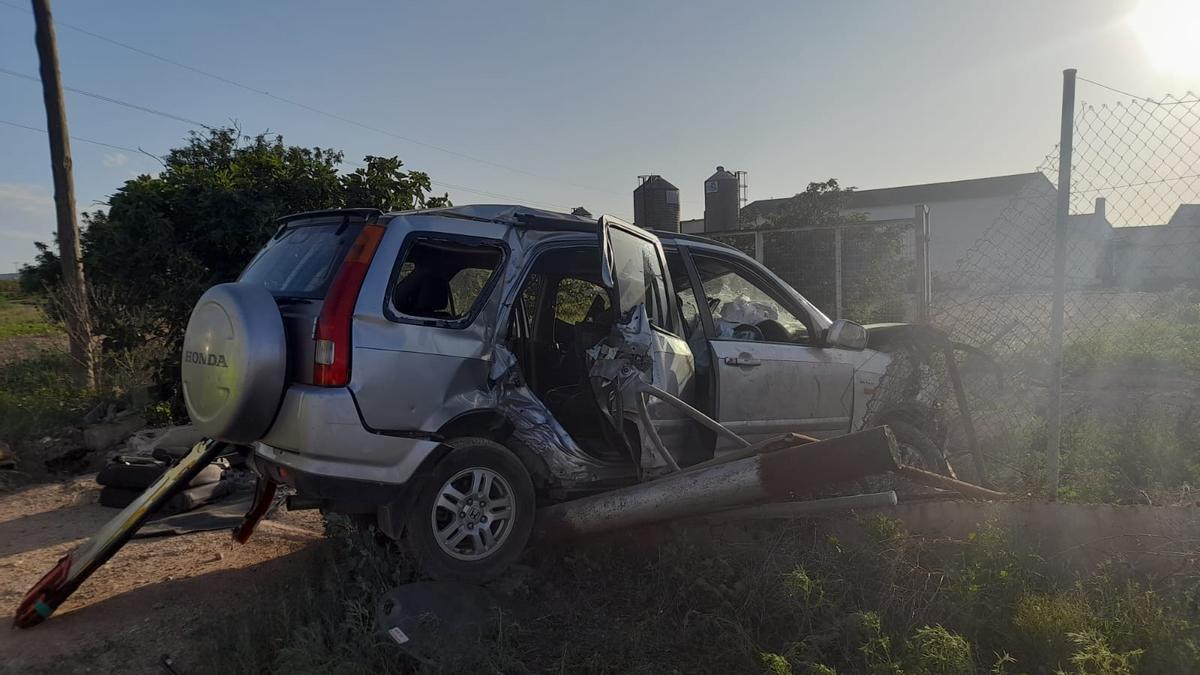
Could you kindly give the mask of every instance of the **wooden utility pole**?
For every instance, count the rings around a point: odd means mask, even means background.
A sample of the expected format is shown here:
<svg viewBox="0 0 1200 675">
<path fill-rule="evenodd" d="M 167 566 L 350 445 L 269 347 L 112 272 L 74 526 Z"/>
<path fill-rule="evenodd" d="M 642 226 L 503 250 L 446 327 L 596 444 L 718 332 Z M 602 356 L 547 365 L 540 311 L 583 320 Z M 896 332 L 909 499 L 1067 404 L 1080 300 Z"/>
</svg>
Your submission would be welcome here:
<svg viewBox="0 0 1200 675">
<path fill-rule="evenodd" d="M 38 52 L 52 165 L 57 222 L 57 233 L 62 271 L 61 306 L 67 328 L 71 355 L 77 364 L 76 379 L 80 387 L 92 388 L 95 384 L 93 366 L 91 325 L 88 296 L 84 279 L 76 211 L 69 137 L 58 59 L 55 34 L 48 0 L 32 0 L 36 29 L 35 39 Z"/>
</svg>

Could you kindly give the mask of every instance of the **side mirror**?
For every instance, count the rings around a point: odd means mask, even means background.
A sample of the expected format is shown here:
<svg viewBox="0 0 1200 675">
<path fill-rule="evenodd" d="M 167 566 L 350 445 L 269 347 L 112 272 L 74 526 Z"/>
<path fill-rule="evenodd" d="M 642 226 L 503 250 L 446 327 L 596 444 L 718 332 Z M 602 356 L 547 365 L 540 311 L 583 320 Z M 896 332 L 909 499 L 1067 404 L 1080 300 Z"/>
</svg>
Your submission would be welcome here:
<svg viewBox="0 0 1200 675">
<path fill-rule="evenodd" d="M 867 331 L 862 325 L 843 319 L 838 319 L 833 322 L 826 334 L 826 346 L 854 350 L 864 350 L 867 346 Z"/>
</svg>

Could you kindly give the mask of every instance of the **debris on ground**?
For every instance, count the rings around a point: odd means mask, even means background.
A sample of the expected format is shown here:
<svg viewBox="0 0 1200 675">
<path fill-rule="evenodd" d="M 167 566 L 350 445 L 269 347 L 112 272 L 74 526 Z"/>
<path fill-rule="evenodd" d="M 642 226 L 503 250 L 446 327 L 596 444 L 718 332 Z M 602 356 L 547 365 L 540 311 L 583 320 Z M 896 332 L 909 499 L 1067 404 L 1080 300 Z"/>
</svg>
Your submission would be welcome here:
<svg viewBox="0 0 1200 675">
<path fill-rule="evenodd" d="M 6 443 L 0 440 L 0 470 L 10 470 L 16 468 L 16 456 L 12 451 L 11 447 Z"/>
</svg>

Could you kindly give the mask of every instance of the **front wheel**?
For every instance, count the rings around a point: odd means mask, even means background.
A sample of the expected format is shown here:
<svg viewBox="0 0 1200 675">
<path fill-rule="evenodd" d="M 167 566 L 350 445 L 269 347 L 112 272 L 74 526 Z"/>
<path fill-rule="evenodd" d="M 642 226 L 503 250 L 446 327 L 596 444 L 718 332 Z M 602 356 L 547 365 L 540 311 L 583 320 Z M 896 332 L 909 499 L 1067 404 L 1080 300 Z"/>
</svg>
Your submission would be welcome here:
<svg viewBox="0 0 1200 675">
<path fill-rule="evenodd" d="M 914 425 L 900 421 L 888 421 L 887 423 L 895 435 L 903 463 L 946 476 L 954 477 L 955 475 L 948 461 L 934 440 L 923 431 Z"/>
<path fill-rule="evenodd" d="M 513 453 L 498 443 L 484 438 L 460 438 L 447 443 L 454 448 L 438 465 L 422 486 L 407 519 L 407 537 L 423 572 L 434 579 L 481 583 L 497 576 L 516 560 L 528 541 L 534 518 L 534 491 L 529 473 Z"/>
</svg>

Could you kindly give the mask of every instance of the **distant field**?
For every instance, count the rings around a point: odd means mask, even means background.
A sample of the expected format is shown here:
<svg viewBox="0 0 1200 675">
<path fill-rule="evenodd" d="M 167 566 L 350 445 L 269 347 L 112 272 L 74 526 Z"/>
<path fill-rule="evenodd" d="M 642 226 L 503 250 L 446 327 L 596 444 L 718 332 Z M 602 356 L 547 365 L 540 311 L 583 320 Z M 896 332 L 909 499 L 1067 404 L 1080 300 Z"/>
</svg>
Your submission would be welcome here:
<svg viewBox="0 0 1200 675">
<path fill-rule="evenodd" d="M 57 334 L 60 330 L 50 323 L 34 299 L 22 294 L 15 280 L 0 280 L 0 340 L 25 336 L 38 336 Z"/>
</svg>

